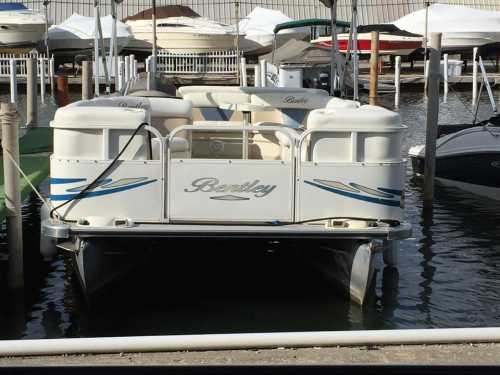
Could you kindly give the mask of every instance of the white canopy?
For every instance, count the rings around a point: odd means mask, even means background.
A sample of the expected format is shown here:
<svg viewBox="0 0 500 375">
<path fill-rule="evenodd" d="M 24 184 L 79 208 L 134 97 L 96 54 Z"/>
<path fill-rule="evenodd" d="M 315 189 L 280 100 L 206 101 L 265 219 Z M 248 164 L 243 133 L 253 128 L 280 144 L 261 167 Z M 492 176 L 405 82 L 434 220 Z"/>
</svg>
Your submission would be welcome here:
<svg viewBox="0 0 500 375">
<path fill-rule="evenodd" d="M 259 7 L 255 7 L 249 15 L 239 23 L 239 32 L 248 36 L 261 35 L 273 35 L 274 26 L 286 22 L 293 21 L 293 19 L 278 11 Z M 307 28 L 297 28 L 295 29 L 287 29 L 282 31 L 282 33 L 288 33 L 307 32 Z"/>
<path fill-rule="evenodd" d="M 440 4 L 434 4 L 429 6 L 428 15 L 428 33 L 435 32 L 486 32 L 490 33 L 495 32 L 500 32 L 500 12 L 482 10 L 460 6 Z M 403 30 L 422 35 L 425 35 L 425 19 L 426 9 L 421 9 L 405 16 L 394 22 L 394 25 Z"/>
<path fill-rule="evenodd" d="M 81 39 L 93 39 L 95 34 L 95 21 L 93 17 L 86 17 L 75 13 L 59 25 L 54 25 L 49 28 L 49 39 L 52 39 L 58 36 L 63 36 L 63 34 L 71 33 L 73 37 L 77 37 Z M 103 38 L 111 38 L 112 30 L 112 15 L 109 15 L 101 18 L 101 22 L 103 35 Z M 129 26 L 117 20 L 117 38 L 126 38 L 131 37 L 131 32 Z"/>
</svg>

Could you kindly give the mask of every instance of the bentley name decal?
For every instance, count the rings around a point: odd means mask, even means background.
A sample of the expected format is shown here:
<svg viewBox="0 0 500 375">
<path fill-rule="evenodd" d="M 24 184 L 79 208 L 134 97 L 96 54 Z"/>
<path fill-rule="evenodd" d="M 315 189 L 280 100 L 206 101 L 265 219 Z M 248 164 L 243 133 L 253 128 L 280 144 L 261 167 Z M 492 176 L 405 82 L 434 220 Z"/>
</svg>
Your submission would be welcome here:
<svg viewBox="0 0 500 375">
<path fill-rule="evenodd" d="M 272 192 L 277 186 L 275 185 L 270 185 L 260 184 L 261 181 L 257 179 L 252 181 L 245 182 L 242 184 L 221 184 L 218 178 L 211 177 L 205 177 L 194 180 L 191 184 L 193 187 L 184 189 L 185 192 L 192 193 L 196 192 L 213 193 L 228 193 L 227 195 L 209 197 L 210 199 L 236 201 L 243 200 L 249 200 L 250 198 L 238 195 L 231 194 L 229 193 L 247 194 L 253 195 L 256 198 L 261 198 L 266 196 Z"/>
</svg>

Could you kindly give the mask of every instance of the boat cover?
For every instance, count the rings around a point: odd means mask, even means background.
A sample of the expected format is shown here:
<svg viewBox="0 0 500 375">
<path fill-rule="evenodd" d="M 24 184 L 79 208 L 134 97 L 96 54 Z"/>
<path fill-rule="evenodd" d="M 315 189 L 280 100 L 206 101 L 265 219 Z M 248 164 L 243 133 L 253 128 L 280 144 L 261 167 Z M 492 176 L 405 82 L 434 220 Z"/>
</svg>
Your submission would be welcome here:
<svg viewBox="0 0 500 375">
<path fill-rule="evenodd" d="M 255 7 L 239 24 L 239 32 L 248 36 L 273 35 L 275 26 L 287 22 L 293 21 L 293 19 L 278 11 L 259 7 Z M 309 33 L 308 28 L 292 28 L 281 31 L 283 33 Z"/>
<path fill-rule="evenodd" d="M 486 32 L 491 33 L 500 32 L 500 12 L 482 10 L 461 6 L 438 4 L 429 5 L 428 16 L 428 32 L 441 32 L 445 33 L 458 32 L 462 33 L 469 32 Z M 399 28 L 415 34 L 425 35 L 425 19 L 426 11 L 425 8 L 409 14 L 392 23 Z"/>
<path fill-rule="evenodd" d="M 60 38 L 64 32 L 69 33 L 68 38 L 93 39 L 95 35 L 95 21 L 93 17 L 86 17 L 75 13 L 59 25 L 54 25 L 49 28 L 49 39 L 53 39 L 57 34 Z M 103 38 L 111 38 L 112 32 L 112 16 L 110 15 L 101 18 L 101 23 L 103 35 Z M 132 36 L 129 26 L 117 20 L 117 38 L 127 38 Z"/>
<path fill-rule="evenodd" d="M 159 19 L 173 17 L 200 17 L 200 15 L 187 6 L 177 5 L 169 5 L 163 6 L 156 7 L 156 19 Z M 131 20 L 151 20 L 152 16 L 152 8 L 150 8 L 137 13 L 137 14 L 127 17 L 122 21 L 125 22 Z"/>
<path fill-rule="evenodd" d="M 0 11 L 8 11 L 21 10 L 25 10 L 28 8 L 21 3 L 2 3 L 4 4 L 0 4 Z"/>
</svg>

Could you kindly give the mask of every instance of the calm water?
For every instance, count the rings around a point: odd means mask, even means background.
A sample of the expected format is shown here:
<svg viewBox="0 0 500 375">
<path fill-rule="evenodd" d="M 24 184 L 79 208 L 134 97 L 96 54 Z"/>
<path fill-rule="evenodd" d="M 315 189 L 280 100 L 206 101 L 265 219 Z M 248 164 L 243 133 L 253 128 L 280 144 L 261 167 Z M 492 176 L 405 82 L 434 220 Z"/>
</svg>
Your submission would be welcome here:
<svg viewBox="0 0 500 375">
<path fill-rule="evenodd" d="M 86 306 L 70 269 L 69 259 L 62 253 L 52 263 L 43 263 L 38 252 L 39 226 L 39 202 L 32 196 L 23 207 L 25 240 L 26 288 L 23 296 L 8 295 L 5 290 L 5 227 L 0 234 L 0 338 L 43 338 L 124 335 L 277 331 L 497 326 L 500 322 L 500 203 L 453 189 L 437 186 L 434 212 L 430 215 L 422 216 L 422 182 L 413 178 L 408 164 L 408 180 L 406 188 L 406 219 L 413 224 L 413 237 L 401 243 L 399 271 L 385 269 L 381 257 L 376 255 L 377 277 L 375 294 L 372 301 L 361 309 L 340 298 L 313 272 L 295 261 L 286 247 L 236 242 L 180 242 L 157 245 L 149 265 L 143 267 L 113 290 L 99 307 L 90 308 Z M 403 151 L 424 140 L 425 103 L 421 94 L 413 92 L 402 94 L 400 113 L 409 128 Z M 457 123 L 471 120 L 469 94 L 450 94 L 448 104 L 441 104 L 440 123 Z M 484 98 L 478 116 L 480 120 L 489 117 L 491 112 Z M 49 104 L 43 107 L 43 119 L 50 118 L 55 108 Z M 392 106 L 392 95 L 382 99 L 387 106 Z"/>
</svg>

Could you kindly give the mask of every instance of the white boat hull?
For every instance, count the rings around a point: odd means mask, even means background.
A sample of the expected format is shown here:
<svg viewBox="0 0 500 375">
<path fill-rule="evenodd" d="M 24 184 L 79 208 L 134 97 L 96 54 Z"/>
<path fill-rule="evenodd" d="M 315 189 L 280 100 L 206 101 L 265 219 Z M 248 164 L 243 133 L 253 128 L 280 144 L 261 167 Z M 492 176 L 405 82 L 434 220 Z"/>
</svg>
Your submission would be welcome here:
<svg viewBox="0 0 500 375">
<path fill-rule="evenodd" d="M 170 52 L 187 53 L 195 53 L 210 52 L 214 50 L 224 50 L 235 49 L 235 37 L 231 35 L 198 34 L 190 33 L 184 33 L 166 32 L 157 34 L 157 44 L 158 48 L 166 50 Z M 131 50 L 137 48 L 141 50 L 152 45 L 152 41 L 151 34 L 146 32 L 134 32 L 134 39 L 129 42 L 127 49 Z"/>
<path fill-rule="evenodd" d="M 41 24 L 1 24 L 0 33 L 0 48 L 8 47 L 12 47 L 35 46 L 44 39 L 45 25 Z"/>
</svg>

